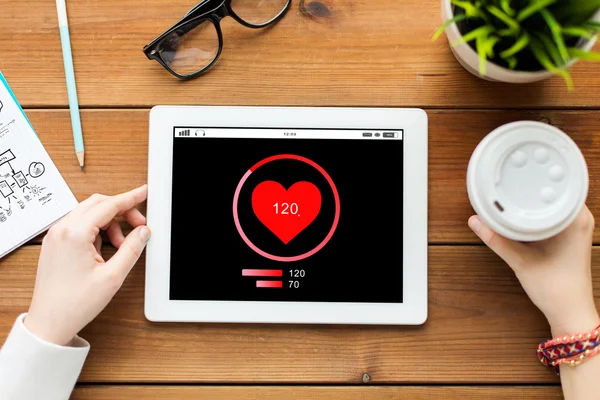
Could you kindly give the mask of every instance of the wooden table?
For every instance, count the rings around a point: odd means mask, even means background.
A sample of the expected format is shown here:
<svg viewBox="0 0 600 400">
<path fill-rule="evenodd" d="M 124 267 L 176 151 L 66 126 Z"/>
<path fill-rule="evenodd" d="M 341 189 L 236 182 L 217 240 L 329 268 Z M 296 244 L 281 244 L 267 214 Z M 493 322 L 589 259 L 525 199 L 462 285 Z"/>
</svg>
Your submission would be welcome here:
<svg viewBox="0 0 600 400">
<path fill-rule="evenodd" d="M 224 21 L 225 49 L 219 64 L 208 74 L 191 82 L 180 82 L 143 56 L 141 48 L 192 7 L 194 0 L 68 0 L 68 9 L 87 154 L 85 174 L 80 171 L 74 154 L 55 5 L 51 0 L 0 0 L 0 66 L 53 159 L 80 201 L 95 192 L 116 194 L 146 182 L 148 110 L 156 104 L 236 105 L 381 106 L 426 108 L 430 117 L 430 229 L 429 321 L 422 327 L 381 327 L 160 324 L 147 322 L 143 314 L 144 262 L 140 261 L 113 302 L 82 334 L 93 346 L 74 397 L 79 400 L 216 398 L 221 399 L 402 399 L 561 398 L 558 379 L 538 363 L 533 349 L 550 334 L 545 320 L 528 299 L 510 270 L 469 232 L 465 222 L 472 212 L 465 190 L 465 171 L 470 154 L 480 139 L 500 124 L 525 118 L 552 123 L 571 134 L 589 161 L 591 179 L 590 208 L 600 216 L 600 190 L 596 183 L 600 168 L 600 66 L 582 62 L 574 68 L 576 92 L 568 93 L 561 79 L 520 86 L 488 83 L 470 75 L 457 63 L 444 39 L 434 43 L 429 38 L 440 22 L 440 0 L 305 0 L 294 0 L 291 12 L 272 29 L 256 31 L 243 28 L 229 19 Z M 17 315 L 28 308 L 34 282 L 40 240 L 36 240 L 0 261 L 0 343 L 4 340 Z M 600 304 L 600 249 L 594 250 L 595 296 Z"/>
</svg>

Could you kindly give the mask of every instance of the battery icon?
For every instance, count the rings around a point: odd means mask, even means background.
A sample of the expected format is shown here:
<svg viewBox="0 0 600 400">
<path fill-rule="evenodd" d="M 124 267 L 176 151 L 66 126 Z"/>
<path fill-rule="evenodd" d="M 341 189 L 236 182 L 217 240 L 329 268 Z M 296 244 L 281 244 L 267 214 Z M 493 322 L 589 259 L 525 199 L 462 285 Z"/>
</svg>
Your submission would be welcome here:
<svg viewBox="0 0 600 400">
<path fill-rule="evenodd" d="M 361 135 L 363 135 L 363 137 L 371 137 L 374 135 L 370 132 L 365 132 Z"/>
<path fill-rule="evenodd" d="M 396 132 L 384 132 L 383 135 L 384 138 L 398 138 L 398 133 Z"/>
</svg>

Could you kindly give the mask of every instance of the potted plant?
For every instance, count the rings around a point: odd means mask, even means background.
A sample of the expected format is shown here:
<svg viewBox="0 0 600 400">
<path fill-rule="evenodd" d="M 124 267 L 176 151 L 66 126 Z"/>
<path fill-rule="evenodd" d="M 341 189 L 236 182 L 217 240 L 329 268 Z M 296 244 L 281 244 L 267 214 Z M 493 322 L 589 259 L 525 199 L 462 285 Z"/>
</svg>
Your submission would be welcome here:
<svg viewBox="0 0 600 400">
<path fill-rule="evenodd" d="M 451 48 L 457 59 L 468 71 L 487 80 L 511 83 L 525 83 L 543 80 L 556 74 L 564 78 L 569 88 L 573 85 L 568 69 L 573 64 L 580 59 L 600 61 L 600 54 L 591 51 L 600 30 L 600 0 L 442 0 L 442 13 L 444 22 L 434 35 L 434 40 L 446 32 Z"/>
</svg>

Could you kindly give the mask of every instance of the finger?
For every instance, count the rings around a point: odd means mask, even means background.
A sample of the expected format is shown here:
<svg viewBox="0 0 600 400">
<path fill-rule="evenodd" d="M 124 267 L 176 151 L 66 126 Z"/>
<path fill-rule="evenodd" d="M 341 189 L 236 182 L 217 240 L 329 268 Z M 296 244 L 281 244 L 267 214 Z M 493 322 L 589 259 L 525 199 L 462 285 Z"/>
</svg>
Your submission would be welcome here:
<svg viewBox="0 0 600 400">
<path fill-rule="evenodd" d="M 518 242 L 510 240 L 496 233 L 486 225 L 483 222 L 478 216 L 472 216 L 467 223 L 473 231 L 486 245 L 506 262 L 511 268 L 516 269 L 520 266 L 523 255 L 527 250 L 526 246 Z"/>
<path fill-rule="evenodd" d="M 135 228 L 142 225 L 146 225 L 146 217 L 136 208 L 132 208 L 124 213 L 123 216 L 126 221 L 133 227 Z"/>
<path fill-rule="evenodd" d="M 120 224 L 117 220 L 113 219 L 109 224 L 106 229 L 107 235 L 112 245 L 118 249 L 122 244 L 125 239 L 125 237 L 121 228 Z"/>
<path fill-rule="evenodd" d="M 585 211 L 587 216 L 587 222 L 588 220 L 590 234 L 593 238 L 594 235 L 594 232 L 596 227 L 596 223 L 595 218 L 593 214 L 586 205 L 585 207 Z"/>
<path fill-rule="evenodd" d="M 593 240 L 595 220 L 593 216 L 587 207 L 584 207 L 574 221 L 567 228 L 557 235 L 543 242 L 549 246 L 553 246 L 558 242 L 567 244 L 570 246 L 580 246 L 578 245 L 588 246 Z"/>
<path fill-rule="evenodd" d="M 587 206 L 585 205 L 575 220 L 567 230 L 572 229 L 576 229 L 592 237 L 594 232 L 595 226 L 595 220 L 593 215 Z"/>
<path fill-rule="evenodd" d="M 79 203 L 77 207 L 71 211 L 70 216 L 78 217 L 85 214 L 89 209 L 103 201 L 109 197 L 104 195 L 98 194 L 94 194 L 83 201 Z"/>
<path fill-rule="evenodd" d="M 111 274 L 115 274 L 124 280 L 140 257 L 150 237 L 151 233 L 150 229 L 145 226 L 137 228 L 128 235 L 116 253 L 107 263 L 107 272 Z"/>
<path fill-rule="evenodd" d="M 94 257 L 97 263 L 104 263 L 104 260 L 101 253 L 102 239 L 100 235 L 97 235 L 95 241 L 94 240 L 94 245 L 96 252 L 95 256 Z"/>
<path fill-rule="evenodd" d="M 100 228 L 108 225 L 113 218 L 131 209 L 146 200 L 147 194 L 147 185 L 145 185 L 129 192 L 110 197 L 93 206 L 84 216 L 86 224 L 95 227 Z"/>
</svg>

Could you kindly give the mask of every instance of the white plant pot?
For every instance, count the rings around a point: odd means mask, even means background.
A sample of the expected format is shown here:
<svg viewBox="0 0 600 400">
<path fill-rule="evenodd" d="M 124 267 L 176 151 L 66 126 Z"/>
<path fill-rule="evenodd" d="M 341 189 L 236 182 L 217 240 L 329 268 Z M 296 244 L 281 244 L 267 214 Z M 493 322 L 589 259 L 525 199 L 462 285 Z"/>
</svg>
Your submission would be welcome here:
<svg viewBox="0 0 600 400">
<path fill-rule="evenodd" d="M 455 56 L 461 65 L 468 71 L 477 76 L 489 81 L 512 83 L 526 83 L 535 82 L 547 79 L 555 75 L 548 71 L 531 72 L 511 70 L 503 67 L 491 62 L 487 61 L 487 70 L 485 75 L 481 76 L 479 72 L 479 57 L 475 50 L 468 44 L 464 43 L 457 46 L 452 46 L 452 43 L 460 39 L 462 36 L 455 22 L 447 28 L 446 33 L 451 48 Z M 442 0 L 442 16 L 444 22 L 454 17 L 453 6 L 450 0 Z M 597 39 L 596 37 L 586 42 L 582 49 L 587 51 L 592 49 Z M 600 11 L 594 17 L 595 20 L 600 21 Z M 569 67 L 575 62 L 574 60 Z"/>
</svg>

